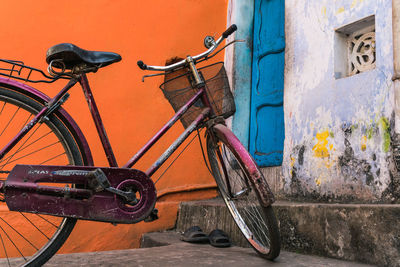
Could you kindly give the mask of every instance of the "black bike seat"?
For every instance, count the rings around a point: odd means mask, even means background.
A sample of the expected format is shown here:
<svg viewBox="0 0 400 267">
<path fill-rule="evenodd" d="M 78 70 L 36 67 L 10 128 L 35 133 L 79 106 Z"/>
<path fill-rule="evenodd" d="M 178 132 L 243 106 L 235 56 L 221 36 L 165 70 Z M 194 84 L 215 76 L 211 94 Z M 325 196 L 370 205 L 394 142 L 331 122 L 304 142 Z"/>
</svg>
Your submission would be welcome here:
<svg viewBox="0 0 400 267">
<path fill-rule="evenodd" d="M 122 59 L 120 55 L 116 53 L 111 52 L 91 51 L 86 50 L 82 49 L 75 45 L 70 43 L 63 43 L 55 45 L 49 48 L 46 54 L 46 62 L 49 63 L 53 60 L 57 59 L 62 60 L 65 65 L 66 69 L 72 69 L 73 67 L 82 63 L 85 63 L 90 66 L 103 67 L 119 61 Z"/>
</svg>

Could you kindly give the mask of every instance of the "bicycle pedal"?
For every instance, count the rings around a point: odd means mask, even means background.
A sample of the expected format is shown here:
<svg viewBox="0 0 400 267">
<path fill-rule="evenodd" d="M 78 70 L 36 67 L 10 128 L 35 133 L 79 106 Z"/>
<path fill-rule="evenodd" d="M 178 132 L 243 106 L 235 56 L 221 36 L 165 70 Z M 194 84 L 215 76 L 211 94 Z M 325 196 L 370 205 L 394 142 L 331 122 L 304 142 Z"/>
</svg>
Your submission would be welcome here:
<svg viewBox="0 0 400 267">
<path fill-rule="evenodd" d="M 149 216 L 143 220 L 145 221 L 143 222 L 151 222 L 156 220 L 159 219 L 158 214 L 158 209 L 154 208 L 151 212 Z"/>
<path fill-rule="evenodd" d="M 89 181 L 89 186 L 96 192 L 100 192 L 110 187 L 111 185 L 107 177 L 103 171 L 99 168 L 98 168 L 93 171 L 90 172 L 90 173 L 93 178 L 90 180 Z"/>
</svg>

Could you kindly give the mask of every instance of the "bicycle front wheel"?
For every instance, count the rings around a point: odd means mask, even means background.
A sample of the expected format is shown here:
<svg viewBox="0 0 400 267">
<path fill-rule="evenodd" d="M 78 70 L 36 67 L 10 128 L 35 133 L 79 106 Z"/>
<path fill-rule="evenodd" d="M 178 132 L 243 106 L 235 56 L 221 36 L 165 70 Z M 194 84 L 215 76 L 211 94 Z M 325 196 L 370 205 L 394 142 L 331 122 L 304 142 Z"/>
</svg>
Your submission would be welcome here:
<svg viewBox="0 0 400 267">
<path fill-rule="evenodd" d="M 0 266 L 41 266 L 52 256 L 56 253 L 68 237 L 75 225 L 76 220 L 44 215 L 9 211 L 5 203 L 4 194 L 0 194 Z M 39 123 L 32 128 L 29 133 L 0 160 L 0 179 L 5 181 L 9 173 L 16 164 L 77 165 L 86 165 L 85 153 L 80 150 L 81 143 L 66 126 L 66 119 L 60 114 L 52 114 L 43 123 Z M 0 83 L 0 147 L 4 147 L 44 106 L 44 100 L 38 97 L 37 98 L 22 89 Z"/>
<path fill-rule="evenodd" d="M 219 189 L 220 194 L 228 208 L 237 225 L 251 246 L 263 257 L 271 260 L 277 257 L 280 252 L 280 236 L 277 221 L 273 210 L 271 206 L 265 207 L 261 206 L 259 196 L 255 188 L 252 184 L 248 170 L 256 168 L 261 176 L 261 182 L 266 183 L 265 178 L 263 177 L 256 164 L 246 150 L 235 137 L 236 141 L 234 144 L 227 138 L 221 138 L 211 133 L 214 136 L 208 136 L 207 143 L 207 151 L 210 164 L 213 174 Z M 225 131 L 234 136 L 226 127 Z M 247 160 L 243 158 L 244 154 L 247 158 Z M 252 166 L 247 165 L 252 164 Z"/>
</svg>

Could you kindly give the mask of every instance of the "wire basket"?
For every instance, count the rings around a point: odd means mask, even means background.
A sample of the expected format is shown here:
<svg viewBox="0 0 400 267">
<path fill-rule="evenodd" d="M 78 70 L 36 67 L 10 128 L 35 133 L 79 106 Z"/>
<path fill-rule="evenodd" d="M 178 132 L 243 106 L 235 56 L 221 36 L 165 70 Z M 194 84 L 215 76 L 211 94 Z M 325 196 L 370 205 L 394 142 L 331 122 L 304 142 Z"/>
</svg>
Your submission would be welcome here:
<svg viewBox="0 0 400 267">
<path fill-rule="evenodd" d="M 223 62 L 219 62 L 211 65 L 200 68 L 198 70 L 204 78 L 205 82 L 206 91 L 212 107 L 217 115 L 225 118 L 225 119 L 231 116 L 235 113 L 236 109 L 233 96 L 229 84 Z M 191 99 L 198 90 L 191 85 L 193 84 L 191 73 L 186 70 L 188 69 L 182 69 L 165 74 L 165 82 L 159 86 L 170 103 L 175 111 L 177 111 Z M 184 128 L 187 128 L 201 112 L 205 108 L 200 99 L 180 118 Z"/>
</svg>

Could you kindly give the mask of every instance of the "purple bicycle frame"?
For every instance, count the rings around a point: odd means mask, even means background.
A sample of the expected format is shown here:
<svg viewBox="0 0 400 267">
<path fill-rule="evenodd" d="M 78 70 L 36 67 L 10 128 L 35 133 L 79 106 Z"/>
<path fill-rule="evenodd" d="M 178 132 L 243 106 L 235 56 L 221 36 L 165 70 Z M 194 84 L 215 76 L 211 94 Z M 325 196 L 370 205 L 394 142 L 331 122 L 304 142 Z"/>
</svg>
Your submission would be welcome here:
<svg viewBox="0 0 400 267">
<path fill-rule="evenodd" d="M 169 121 L 121 168 L 131 168 L 182 116 L 197 100 L 201 99 L 205 108 L 187 128 L 151 166 L 145 173 L 149 176 L 152 176 L 169 157 L 197 127 L 208 115 L 214 113 L 212 109 L 209 101 L 205 93 L 205 88 L 201 87 L 198 91 L 185 105 L 181 107 Z M 118 166 L 112 147 L 108 138 L 98 109 L 94 98 L 87 78 L 85 74 L 82 74 L 78 80 L 81 85 L 101 142 L 110 167 L 118 167 Z M 44 117 L 48 115 L 48 112 L 52 105 L 58 102 L 78 81 L 72 78 L 68 83 L 56 96 L 49 100 L 47 105 L 0 151 L 0 158 L 13 148 L 29 131 L 36 124 Z"/>
<path fill-rule="evenodd" d="M 170 156 L 209 114 L 214 114 L 207 96 L 205 93 L 205 86 L 199 88 L 198 92 L 184 105 L 180 108 L 170 120 L 121 168 L 131 168 L 163 135 L 175 124 L 177 120 L 181 118 L 189 108 L 195 104 L 200 98 L 205 108 L 187 128 L 153 164 L 145 173 L 150 177 L 156 172 L 159 168 Z M 107 158 L 111 167 L 118 167 L 110 142 L 108 138 L 93 96 L 86 76 L 84 73 L 79 80 L 82 87 L 94 121 Z"/>
</svg>

